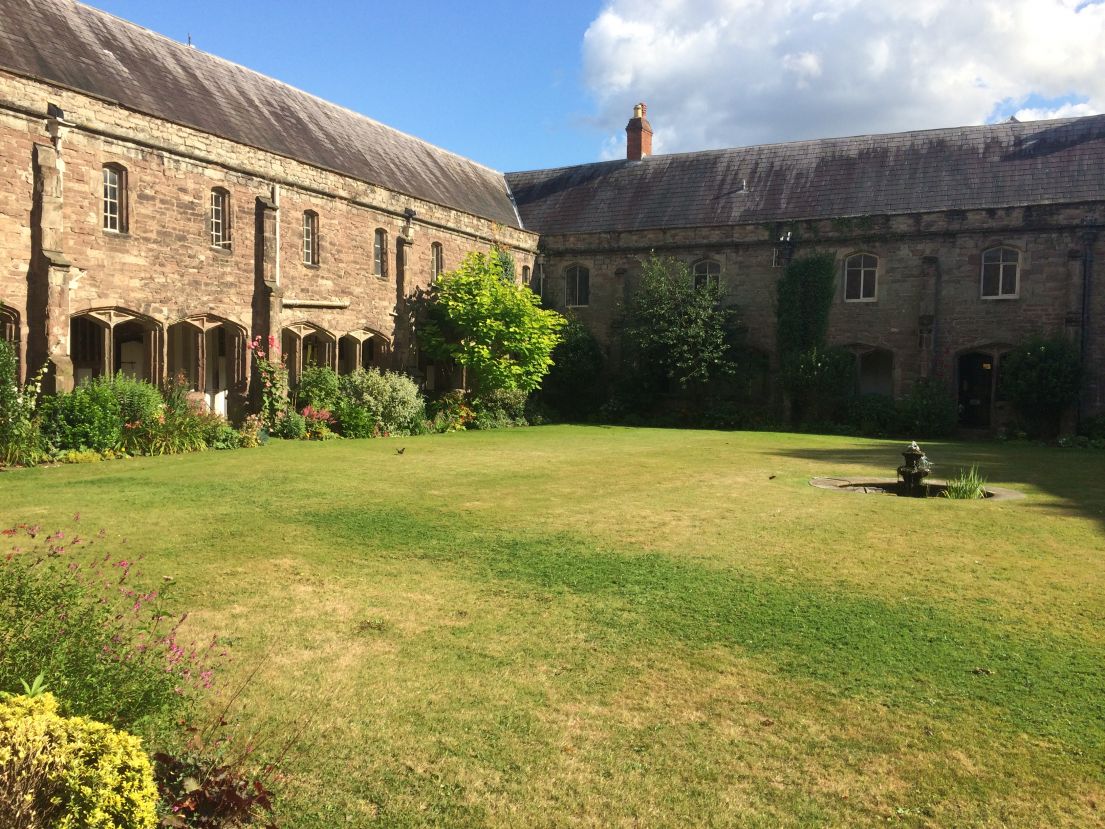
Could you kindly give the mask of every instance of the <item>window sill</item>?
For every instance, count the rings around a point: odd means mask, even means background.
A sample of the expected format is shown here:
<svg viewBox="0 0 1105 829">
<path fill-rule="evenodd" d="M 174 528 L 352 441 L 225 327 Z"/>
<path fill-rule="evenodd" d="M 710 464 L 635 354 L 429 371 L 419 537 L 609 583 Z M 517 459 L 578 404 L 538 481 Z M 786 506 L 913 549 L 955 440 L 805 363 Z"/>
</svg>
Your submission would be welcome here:
<svg viewBox="0 0 1105 829">
<path fill-rule="evenodd" d="M 869 298 L 861 298 L 851 299 L 845 298 L 844 301 L 847 304 L 862 304 L 866 303 L 868 304 L 877 302 L 877 297 L 871 297 Z"/>
<path fill-rule="evenodd" d="M 321 266 L 317 263 L 311 263 L 301 262 L 302 266 L 307 269 L 312 270 L 319 270 Z"/>
<path fill-rule="evenodd" d="M 1007 294 L 990 296 L 982 295 L 979 298 L 984 301 L 990 301 L 1013 300 L 1019 299 L 1019 293 L 1014 294 Z"/>
<path fill-rule="evenodd" d="M 589 307 L 589 304 L 578 305 L 566 304 L 565 307 L 568 308 L 585 308 Z"/>
<path fill-rule="evenodd" d="M 211 251 L 224 255 L 229 256 L 233 254 L 233 250 L 234 249 L 220 246 L 213 245 L 209 246 Z"/>
<path fill-rule="evenodd" d="M 132 237 L 128 231 L 123 231 L 113 230 L 106 228 L 102 228 L 102 232 L 105 237 L 123 240 L 128 240 Z"/>
</svg>

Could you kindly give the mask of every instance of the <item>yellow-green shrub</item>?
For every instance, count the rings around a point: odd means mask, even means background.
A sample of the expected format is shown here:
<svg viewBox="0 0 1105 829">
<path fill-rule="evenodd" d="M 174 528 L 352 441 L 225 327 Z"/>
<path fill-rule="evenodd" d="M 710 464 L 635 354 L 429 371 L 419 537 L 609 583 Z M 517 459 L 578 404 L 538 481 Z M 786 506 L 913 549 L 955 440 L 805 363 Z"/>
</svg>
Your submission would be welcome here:
<svg viewBox="0 0 1105 829">
<path fill-rule="evenodd" d="M 18 696 L 0 700 L 0 813 L 13 814 L 13 826 L 28 829 L 154 829 L 157 797 L 150 760 L 143 750 L 139 738 L 96 721 L 79 717 L 68 718 L 59 716 L 56 699 L 49 693 L 32 697 Z"/>
</svg>

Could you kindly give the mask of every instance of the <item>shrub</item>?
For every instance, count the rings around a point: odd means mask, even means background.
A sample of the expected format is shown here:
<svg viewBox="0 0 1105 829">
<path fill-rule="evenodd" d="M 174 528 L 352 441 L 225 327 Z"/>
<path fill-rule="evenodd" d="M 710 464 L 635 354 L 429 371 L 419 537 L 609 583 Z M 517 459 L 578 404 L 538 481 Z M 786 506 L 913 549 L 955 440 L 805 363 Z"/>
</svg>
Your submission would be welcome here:
<svg viewBox="0 0 1105 829">
<path fill-rule="evenodd" d="M 261 407 L 260 417 L 266 429 L 272 434 L 278 434 L 277 421 L 289 410 L 288 391 L 288 372 L 275 337 L 270 335 L 267 340 L 268 352 L 264 350 L 260 336 L 255 337 L 247 347 L 253 354 L 260 381 Z"/>
<path fill-rule="evenodd" d="M 333 369 L 327 366 L 312 366 L 303 370 L 296 393 L 296 406 L 301 409 L 305 406 L 309 406 L 314 409 L 331 410 L 336 404 L 339 393 L 339 377 Z"/>
<path fill-rule="evenodd" d="M 980 499 L 986 497 L 985 487 L 986 481 L 980 474 L 977 466 L 973 466 L 967 471 L 960 470 L 957 476 L 948 480 L 943 496 L 950 499 Z"/>
<path fill-rule="evenodd" d="M 18 381 L 18 357 L 13 347 L 5 341 L 0 341 L 0 465 L 34 465 L 46 457 L 46 450 L 40 428 L 39 414 L 37 410 L 43 370 L 21 387 Z"/>
<path fill-rule="evenodd" d="M 801 424 L 839 422 L 846 406 L 854 394 L 856 365 L 854 353 L 840 348 L 812 348 L 806 351 L 790 355 L 781 368 L 784 381 L 791 398 L 793 421 Z"/>
<path fill-rule="evenodd" d="M 900 422 L 901 430 L 911 438 L 936 438 L 949 436 L 954 433 L 958 423 L 958 412 L 956 399 L 943 384 L 928 378 L 922 378 L 915 381 L 909 395 L 899 401 Z"/>
<path fill-rule="evenodd" d="M 325 409 L 316 409 L 309 405 L 302 410 L 305 426 L 305 438 L 309 440 L 326 440 L 337 436 L 330 428 L 333 418 L 330 411 Z"/>
<path fill-rule="evenodd" d="M 552 351 L 552 366 L 542 384 L 539 394 L 541 400 L 563 418 L 581 418 L 595 413 L 602 404 L 602 392 L 601 379 L 604 366 L 604 357 L 601 346 L 587 327 L 576 318 L 570 316 L 563 332 L 563 339 Z"/>
<path fill-rule="evenodd" d="M 120 416 L 124 424 L 149 421 L 156 418 L 161 412 L 164 406 L 164 401 L 161 393 L 156 386 L 146 382 L 134 379 L 120 372 L 111 381 L 111 387 L 119 404 Z"/>
<path fill-rule="evenodd" d="M 1057 433 L 1063 413 L 1077 399 L 1081 381 L 1081 362 L 1078 348 L 1068 340 L 1059 338 L 1032 337 L 1003 356 L 1001 364 L 1001 382 L 1002 390 L 1029 426 L 1029 430 L 1037 434 L 1050 435 Z"/>
<path fill-rule="evenodd" d="M 340 397 L 334 408 L 333 413 L 340 433 L 347 438 L 370 438 L 377 435 L 377 422 L 373 413 L 347 397 Z"/>
<path fill-rule="evenodd" d="M 271 429 L 273 435 L 280 438 L 290 440 L 298 440 L 305 439 L 307 435 L 307 428 L 306 419 L 300 414 L 292 410 L 285 410 L 278 415 Z"/>
<path fill-rule="evenodd" d="M 475 417 L 475 413 L 468 404 L 466 393 L 462 390 L 452 390 L 441 395 L 431 406 L 432 424 L 433 431 L 440 432 L 463 431 Z"/>
<path fill-rule="evenodd" d="M 261 445 L 267 437 L 260 415 L 252 414 L 245 418 L 239 430 L 241 448 L 255 448 Z"/>
<path fill-rule="evenodd" d="M 475 414 L 474 426 L 478 429 L 492 429 L 526 425 L 525 412 L 528 395 L 520 390 L 501 389 L 489 391 L 478 396 L 473 402 L 472 408 Z"/>
<path fill-rule="evenodd" d="M 901 418 L 898 406 L 893 398 L 885 395 L 870 394 L 860 396 L 852 400 L 847 406 L 847 421 L 858 433 L 866 436 L 881 437 L 897 434 L 900 430 Z"/>
<path fill-rule="evenodd" d="M 112 378 L 93 378 L 76 387 L 72 393 L 63 393 L 45 398 L 41 407 L 43 436 L 57 450 L 77 450 L 88 449 L 98 451 L 115 450 L 123 447 L 123 423 L 120 404 L 112 386 Z"/>
<path fill-rule="evenodd" d="M 350 437 L 363 437 L 367 420 L 364 416 L 353 413 L 351 409 L 362 409 L 373 422 L 371 434 L 404 435 L 420 431 L 425 417 L 425 403 L 416 383 L 405 374 L 359 369 L 339 378 L 341 398 L 338 407 L 339 431 Z"/>
<path fill-rule="evenodd" d="M 217 430 L 209 444 L 210 448 L 218 450 L 228 450 L 240 448 L 242 446 L 243 438 L 239 431 L 234 429 L 228 422 L 220 426 Z"/>
<path fill-rule="evenodd" d="M 1080 427 L 1080 434 L 1084 435 L 1092 441 L 1096 441 L 1105 440 L 1105 414 L 1083 420 Z"/>
<path fill-rule="evenodd" d="M 210 686 L 214 671 L 205 664 L 214 646 L 186 648 L 176 640 L 184 617 L 172 620 L 164 613 L 160 591 L 133 588 L 135 562 L 96 549 L 103 535 L 89 540 L 60 531 L 47 535 L 37 528 L 23 525 L 2 530 L 7 554 L 0 557 L 0 690 L 15 691 L 29 676 L 42 672 L 68 714 L 86 716 L 121 727 L 170 718 L 187 703 L 187 689 Z"/>
<path fill-rule="evenodd" d="M 153 829 L 157 822 L 157 794 L 150 762 L 138 738 L 91 719 L 61 717 L 55 697 L 48 693 L 0 700 L 0 781 L 0 808 L 7 819 L 4 827 L 33 829 Z M 30 802 L 22 797 L 10 803 L 13 794 L 31 795 Z"/>
</svg>

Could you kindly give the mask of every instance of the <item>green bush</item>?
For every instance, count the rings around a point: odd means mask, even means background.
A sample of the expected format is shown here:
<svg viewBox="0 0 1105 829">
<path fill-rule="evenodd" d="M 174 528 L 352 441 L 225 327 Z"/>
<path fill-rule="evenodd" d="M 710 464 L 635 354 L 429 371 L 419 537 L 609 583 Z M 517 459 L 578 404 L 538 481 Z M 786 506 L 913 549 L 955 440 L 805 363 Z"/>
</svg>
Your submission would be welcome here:
<svg viewBox="0 0 1105 829">
<path fill-rule="evenodd" d="M 1105 414 L 1088 418 L 1082 421 L 1079 432 L 1088 438 L 1092 441 L 1096 441 L 1105 440 Z"/>
<path fill-rule="evenodd" d="M 791 399 L 793 421 L 798 424 L 840 422 L 854 394 L 856 378 L 856 362 L 854 353 L 842 348 L 812 348 L 806 351 L 791 355 L 782 365 L 782 374 Z"/>
<path fill-rule="evenodd" d="M 62 717 L 53 695 L 46 693 L 33 696 L 18 696 L 0 700 L 0 810 L 6 817 L 5 827 L 49 827 L 53 829 L 155 829 L 157 794 L 151 763 L 138 738 L 103 723 L 80 717 Z"/>
<path fill-rule="evenodd" d="M 560 416 L 571 419 L 585 418 L 597 412 L 603 403 L 602 375 L 604 367 L 604 357 L 602 349 L 597 340 L 587 327 L 576 318 L 570 316 L 562 334 L 564 339 L 551 351 L 552 366 L 542 384 L 539 394 L 540 400 Z"/>
<path fill-rule="evenodd" d="M 287 410 L 278 414 L 274 425 L 273 436 L 289 440 L 301 440 L 307 438 L 307 426 L 306 419 L 300 414 L 292 410 Z"/>
<path fill-rule="evenodd" d="M 63 393 L 45 398 L 41 407 L 43 437 L 56 450 L 77 450 L 88 449 L 102 452 L 121 448 L 123 444 L 123 421 L 119 400 L 114 391 L 111 378 L 93 378 L 76 387 L 72 393 Z"/>
<path fill-rule="evenodd" d="M 898 405 L 892 396 L 874 394 L 858 396 L 848 403 L 846 416 L 848 424 L 861 435 L 875 437 L 884 437 L 898 434 L 901 430 L 901 414 Z"/>
<path fill-rule="evenodd" d="M 944 437 L 954 434 L 958 424 L 958 409 L 956 399 L 942 383 L 926 378 L 916 380 L 909 395 L 898 402 L 901 431 L 911 438 L 927 439 Z"/>
<path fill-rule="evenodd" d="M 0 691 L 15 692 L 33 675 L 44 673 L 49 688 L 57 694 L 66 714 L 85 716 L 126 728 L 149 722 L 167 722 L 182 711 L 188 700 L 184 691 L 211 680 L 202 647 L 199 654 L 186 652 L 175 642 L 180 621 L 167 618 L 160 591 L 135 588 L 134 562 L 98 548 L 104 542 L 60 531 L 48 534 L 37 527 L 20 526 L 3 529 L 4 546 L 0 546 Z"/>
<path fill-rule="evenodd" d="M 1062 338 L 1033 337 L 1020 344 L 1001 358 L 1001 388 L 1018 412 L 1026 421 L 1030 431 L 1038 435 L 1050 436 L 1057 433 L 1063 413 L 1077 399 L 1081 382 L 1081 361 L 1078 349 L 1074 343 Z"/>
<path fill-rule="evenodd" d="M 359 409 L 368 415 L 373 424 L 371 435 L 404 435 L 420 432 L 425 418 L 425 403 L 416 383 L 408 376 L 398 373 L 360 369 L 339 378 L 340 399 L 333 413 L 338 421 L 339 433 L 349 437 L 364 437 L 367 420 L 363 414 L 357 414 L 352 410 Z"/>
<path fill-rule="evenodd" d="M 120 416 L 124 424 L 149 421 L 158 418 L 164 406 L 164 400 L 158 388 L 150 383 L 134 379 L 120 372 L 111 381 L 111 388 L 119 404 Z"/>
<path fill-rule="evenodd" d="M 473 400 L 472 408 L 475 414 L 474 424 L 477 429 L 483 430 L 526 425 L 525 411 L 528 396 L 525 392 L 515 389 L 499 389 L 483 393 Z"/>
<path fill-rule="evenodd" d="M 212 436 L 208 446 L 213 449 L 220 450 L 228 450 L 241 448 L 243 440 L 241 433 L 235 429 L 228 423 L 224 423 L 217 428 Z"/>
<path fill-rule="evenodd" d="M 18 381 L 18 356 L 14 348 L 5 341 L 0 341 L 0 465 L 33 465 L 44 459 L 47 454 L 40 427 L 40 415 L 38 411 L 38 397 L 43 371 L 21 387 Z"/>
<path fill-rule="evenodd" d="M 306 405 L 316 409 L 327 410 L 332 410 L 336 404 L 339 394 L 339 377 L 333 369 L 327 366 L 312 366 L 303 370 L 296 392 L 296 410 L 302 410 Z"/>
<path fill-rule="evenodd" d="M 475 417 L 475 413 L 468 404 L 467 396 L 464 390 L 450 390 L 443 394 L 430 405 L 431 422 L 433 430 L 440 433 L 465 430 Z"/>
<path fill-rule="evenodd" d="M 340 397 L 332 410 L 333 415 L 338 425 L 338 430 L 343 437 L 350 438 L 369 438 L 377 436 L 377 422 L 373 412 L 347 397 Z"/>
</svg>

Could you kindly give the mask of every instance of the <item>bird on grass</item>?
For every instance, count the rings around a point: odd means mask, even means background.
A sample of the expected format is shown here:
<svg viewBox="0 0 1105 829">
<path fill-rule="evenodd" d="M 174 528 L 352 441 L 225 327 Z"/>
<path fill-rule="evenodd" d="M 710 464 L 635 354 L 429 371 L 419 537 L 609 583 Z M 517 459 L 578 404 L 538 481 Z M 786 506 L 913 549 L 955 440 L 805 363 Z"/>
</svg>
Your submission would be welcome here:
<svg viewBox="0 0 1105 829">
<path fill-rule="evenodd" d="M 396 455 L 400 455 L 404 454 L 405 450 L 405 447 L 401 447 L 396 450 Z"/>
</svg>

